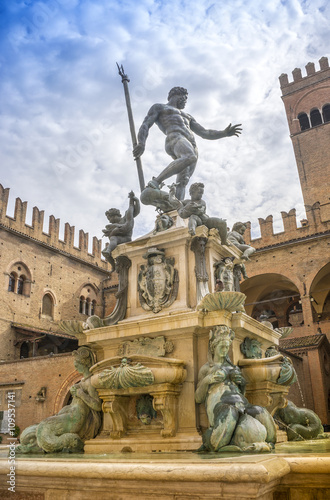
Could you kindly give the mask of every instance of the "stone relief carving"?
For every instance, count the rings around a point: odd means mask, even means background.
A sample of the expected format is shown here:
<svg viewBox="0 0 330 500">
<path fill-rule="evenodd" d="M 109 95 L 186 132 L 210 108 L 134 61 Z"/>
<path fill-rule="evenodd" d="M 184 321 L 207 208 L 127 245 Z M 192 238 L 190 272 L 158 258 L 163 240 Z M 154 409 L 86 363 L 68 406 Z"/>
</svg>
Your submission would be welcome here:
<svg viewBox="0 0 330 500">
<path fill-rule="evenodd" d="M 209 289 L 208 285 L 209 277 L 206 268 L 205 249 L 208 239 L 203 237 L 194 237 L 191 244 L 191 249 L 195 255 L 195 270 L 197 289 L 197 303 L 206 295 L 209 293 Z"/>
<path fill-rule="evenodd" d="M 155 338 L 145 337 L 141 337 L 137 339 L 130 341 L 126 341 L 121 344 L 118 349 L 118 356 L 129 356 L 135 354 L 145 355 L 150 356 L 163 356 L 174 351 L 174 345 L 172 341 L 166 341 L 165 336 L 160 336 Z"/>
<path fill-rule="evenodd" d="M 119 367 L 111 367 L 93 376 L 92 383 L 97 385 L 98 388 L 105 389 L 120 389 L 132 387 L 137 387 L 148 386 L 154 382 L 154 376 L 151 370 L 140 363 L 132 365 L 129 359 L 123 358 Z"/>
<path fill-rule="evenodd" d="M 160 312 L 163 308 L 169 307 L 175 300 L 177 296 L 179 282 L 178 273 L 174 266 L 174 258 L 166 258 L 164 251 L 154 247 L 149 249 L 143 256 L 147 261 L 147 265 L 141 265 L 138 277 L 138 290 L 140 303 L 143 309 L 156 313 Z"/>
</svg>

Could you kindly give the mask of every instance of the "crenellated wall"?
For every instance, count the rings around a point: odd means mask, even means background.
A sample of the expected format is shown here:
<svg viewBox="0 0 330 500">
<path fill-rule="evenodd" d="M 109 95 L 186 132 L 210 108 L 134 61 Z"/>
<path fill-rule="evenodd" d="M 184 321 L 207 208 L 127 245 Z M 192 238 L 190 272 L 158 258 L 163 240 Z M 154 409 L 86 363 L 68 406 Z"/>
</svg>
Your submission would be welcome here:
<svg viewBox="0 0 330 500">
<path fill-rule="evenodd" d="M 288 75 L 285 73 L 281 74 L 279 78 L 280 84 L 282 91 L 283 96 L 300 89 L 305 87 L 307 83 L 312 85 L 321 81 L 325 79 L 329 78 L 329 63 L 327 57 L 322 57 L 319 61 L 320 70 L 318 71 L 315 70 L 315 63 L 310 62 L 305 66 L 306 72 L 306 76 L 304 77 L 302 76 L 302 72 L 300 68 L 295 68 L 292 72 L 293 77 L 293 81 L 289 83 Z"/>
<path fill-rule="evenodd" d="M 107 270 L 109 269 L 108 263 L 101 257 L 102 241 L 96 237 L 93 237 L 92 248 L 92 253 L 88 252 L 89 235 L 82 230 L 79 231 L 79 246 L 75 248 L 74 243 L 75 227 L 70 225 L 69 223 L 65 223 L 64 236 L 64 242 L 59 237 L 60 223 L 60 219 L 56 219 L 52 214 L 49 218 L 49 226 L 48 233 L 43 232 L 44 218 L 44 211 L 34 206 L 32 216 L 32 225 L 26 224 L 27 202 L 22 202 L 21 198 L 16 198 L 14 213 L 14 217 L 7 216 L 7 208 L 9 196 L 10 188 L 4 188 L 0 183 L 0 225 L 4 229 L 10 230 L 21 234 L 64 252 L 72 256 L 83 260 Z"/>
<path fill-rule="evenodd" d="M 330 233 L 330 221 L 326 222 L 321 222 L 320 207 L 320 203 L 316 202 L 312 207 L 305 207 L 307 208 L 306 212 L 307 218 L 300 221 L 301 226 L 298 226 L 298 222 L 296 216 L 296 211 L 293 207 L 289 212 L 282 211 L 281 213 L 284 227 L 284 231 L 274 233 L 273 222 L 273 216 L 269 215 L 265 219 L 261 218 L 258 219 L 260 228 L 261 237 L 254 239 L 251 238 L 251 225 L 250 221 L 246 223 L 247 229 L 244 235 L 245 242 L 253 246 L 258 249 L 283 243 L 291 242 L 295 240 L 307 239 L 324 234 Z"/>
</svg>

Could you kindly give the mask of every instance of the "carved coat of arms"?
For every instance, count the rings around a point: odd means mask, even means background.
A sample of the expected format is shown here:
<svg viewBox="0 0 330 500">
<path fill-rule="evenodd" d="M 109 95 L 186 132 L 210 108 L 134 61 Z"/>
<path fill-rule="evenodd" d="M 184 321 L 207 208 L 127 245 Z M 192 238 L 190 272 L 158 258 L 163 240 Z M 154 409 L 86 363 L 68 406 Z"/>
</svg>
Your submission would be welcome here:
<svg viewBox="0 0 330 500">
<path fill-rule="evenodd" d="M 165 307 L 169 307 L 175 300 L 177 296 L 179 280 L 177 271 L 174 267 L 174 258 L 166 258 L 164 251 L 154 247 L 149 249 L 143 257 L 147 260 L 147 264 L 140 267 L 140 271 L 138 277 L 138 283 L 139 299 L 143 309 L 157 313 Z"/>
</svg>

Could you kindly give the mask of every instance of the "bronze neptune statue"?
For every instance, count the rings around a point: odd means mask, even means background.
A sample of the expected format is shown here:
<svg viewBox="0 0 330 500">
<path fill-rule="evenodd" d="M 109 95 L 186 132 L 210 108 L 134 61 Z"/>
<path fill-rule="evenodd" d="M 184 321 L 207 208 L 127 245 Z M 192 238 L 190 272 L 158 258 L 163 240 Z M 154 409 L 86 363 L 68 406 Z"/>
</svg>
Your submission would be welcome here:
<svg viewBox="0 0 330 500">
<path fill-rule="evenodd" d="M 135 159 L 139 158 L 143 153 L 150 128 L 156 123 L 161 131 L 166 135 L 165 150 L 172 158 L 173 160 L 159 175 L 151 180 L 145 190 L 141 195 L 141 200 L 143 204 L 157 206 L 156 198 L 160 191 L 164 181 L 175 175 L 176 175 L 176 196 L 179 200 L 183 200 L 185 195 L 185 189 L 195 169 L 198 157 L 198 152 L 195 140 L 194 133 L 205 139 L 214 140 L 232 136 L 239 136 L 242 130 L 239 125 L 228 125 L 223 131 L 212 130 L 208 130 L 203 127 L 190 115 L 183 111 L 186 105 L 188 93 L 186 89 L 181 87 L 173 87 L 168 94 L 168 102 L 164 104 L 157 103 L 152 106 L 149 111 L 142 124 L 138 133 L 138 144 L 134 147 L 133 152 Z M 156 194 L 152 192 L 152 189 L 156 190 Z"/>
</svg>

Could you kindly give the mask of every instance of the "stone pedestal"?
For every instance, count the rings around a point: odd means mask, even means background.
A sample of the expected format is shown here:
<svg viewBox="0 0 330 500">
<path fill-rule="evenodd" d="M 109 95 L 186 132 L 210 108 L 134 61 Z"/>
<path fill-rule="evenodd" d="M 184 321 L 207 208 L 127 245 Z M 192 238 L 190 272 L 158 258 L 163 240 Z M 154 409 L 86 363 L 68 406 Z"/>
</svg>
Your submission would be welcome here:
<svg viewBox="0 0 330 500">
<path fill-rule="evenodd" d="M 88 345 L 96 352 L 98 363 L 90 370 L 94 374 L 119 363 L 122 356 L 130 357 L 133 367 L 137 362 L 150 369 L 156 377 L 156 366 L 144 358 L 150 354 L 165 366 L 167 359 L 182 363 L 186 376 L 175 383 L 160 379 L 146 387 L 112 388 L 105 389 L 93 383 L 103 401 L 104 417 L 103 429 L 99 437 L 85 443 L 85 452 L 93 453 L 120 451 L 126 448 L 136 451 L 158 451 L 197 450 L 201 444 L 201 431 L 209 426 L 203 405 L 195 405 L 195 392 L 199 370 L 207 360 L 209 333 L 214 326 L 225 325 L 236 331 L 230 356 L 235 365 L 243 356 L 240 351 L 240 344 L 246 336 L 260 340 L 263 351 L 272 345 L 277 345 L 280 334 L 253 319 L 242 312 L 231 312 L 227 310 L 205 311 L 196 309 L 198 301 L 207 291 L 214 292 L 214 263 L 226 257 L 232 257 L 234 263 L 239 261 L 241 253 L 235 246 L 221 246 L 217 231 L 208 231 L 205 226 L 198 227 L 196 236 L 190 237 L 187 227 L 180 225 L 163 232 L 148 235 L 133 242 L 121 245 L 113 252 L 113 257 L 124 256 L 131 261 L 128 273 L 127 308 L 126 318 L 114 325 L 87 330 L 80 337 L 80 344 Z M 149 425 L 141 425 L 134 413 L 136 398 L 143 393 L 153 396 L 153 405 L 158 414 Z M 157 306 L 146 310 L 146 304 L 152 294 L 166 289 L 164 276 L 176 283 L 176 298 L 167 302 L 162 298 L 158 300 Z M 150 290 L 145 288 L 145 281 L 152 275 L 154 282 Z M 147 257 L 161 255 L 157 262 L 151 264 Z"/>
</svg>

